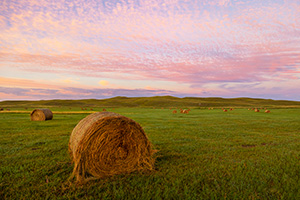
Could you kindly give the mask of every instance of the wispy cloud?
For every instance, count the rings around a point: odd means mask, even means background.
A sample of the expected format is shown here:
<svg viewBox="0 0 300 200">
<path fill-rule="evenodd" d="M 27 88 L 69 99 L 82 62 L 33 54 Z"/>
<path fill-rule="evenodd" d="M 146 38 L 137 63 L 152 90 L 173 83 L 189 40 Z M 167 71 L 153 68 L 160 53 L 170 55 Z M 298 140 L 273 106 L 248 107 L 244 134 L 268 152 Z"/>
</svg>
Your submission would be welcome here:
<svg viewBox="0 0 300 200">
<path fill-rule="evenodd" d="M 109 85 L 109 82 L 105 80 L 100 80 L 99 83 L 100 85 L 105 86 Z"/>
<path fill-rule="evenodd" d="M 0 88 L 0 94 L 3 98 L 0 100 L 4 100 L 19 99 L 15 97 L 22 97 L 22 99 L 30 100 L 47 99 L 90 99 L 94 98 L 98 99 L 109 98 L 117 96 L 138 97 L 162 96 L 167 95 L 179 96 L 184 96 L 189 95 L 184 93 L 180 94 L 176 93 L 173 91 L 162 90 L 148 89 L 136 89 L 132 90 L 128 89 L 102 89 L 96 88 L 92 89 L 76 88 L 70 88 L 50 89 L 28 88 L 1 87 Z"/>
</svg>

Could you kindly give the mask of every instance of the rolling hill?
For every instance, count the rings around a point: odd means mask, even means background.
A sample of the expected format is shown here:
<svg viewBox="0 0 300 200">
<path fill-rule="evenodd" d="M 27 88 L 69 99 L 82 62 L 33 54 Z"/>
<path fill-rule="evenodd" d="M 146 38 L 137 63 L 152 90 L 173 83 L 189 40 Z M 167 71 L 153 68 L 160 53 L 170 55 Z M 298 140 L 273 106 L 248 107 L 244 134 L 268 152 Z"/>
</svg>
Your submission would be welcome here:
<svg viewBox="0 0 300 200">
<path fill-rule="evenodd" d="M 4 101 L 0 102 L 0 107 L 8 108 L 13 107 L 56 107 L 60 106 L 77 107 L 162 107 L 166 108 L 181 107 L 203 108 L 210 107 L 237 107 L 256 107 L 289 108 L 300 108 L 300 102 L 296 101 L 280 100 L 265 99 L 247 98 L 230 98 L 210 97 L 206 98 L 190 97 L 181 98 L 170 96 L 139 97 L 123 97 L 119 96 L 119 97 L 110 98 L 106 99 L 93 99 L 71 100 L 51 100 L 29 101 Z"/>
</svg>

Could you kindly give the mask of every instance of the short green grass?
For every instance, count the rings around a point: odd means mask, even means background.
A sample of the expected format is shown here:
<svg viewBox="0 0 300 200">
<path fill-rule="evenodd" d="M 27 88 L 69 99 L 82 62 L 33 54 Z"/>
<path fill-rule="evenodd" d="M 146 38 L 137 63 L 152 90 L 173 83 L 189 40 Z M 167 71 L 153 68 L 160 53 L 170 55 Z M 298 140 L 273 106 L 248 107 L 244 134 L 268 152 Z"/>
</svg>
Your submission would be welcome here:
<svg viewBox="0 0 300 200">
<path fill-rule="evenodd" d="M 26 112 L 0 112 L 0 199 L 300 199 L 300 109 L 271 109 L 271 113 L 249 111 L 245 108 L 236 109 L 232 111 L 224 112 L 220 109 L 211 110 L 195 108 L 188 114 L 172 114 L 173 109 L 133 108 L 112 108 L 107 110 L 121 114 L 132 119 L 141 124 L 157 152 L 154 172 L 126 174 L 89 182 L 84 185 L 76 185 L 73 180 L 69 180 L 73 167 L 68 156 L 68 142 L 73 129 L 79 121 L 89 114 L 89 112 L 81 113 L 80 107 L 57 107 L 53 120 L 38 122 L 31 122 L 29 115 L 31 108 Z M 79 112 L 75 113 L 67 112 L 71 110 Z"/>
</svg>

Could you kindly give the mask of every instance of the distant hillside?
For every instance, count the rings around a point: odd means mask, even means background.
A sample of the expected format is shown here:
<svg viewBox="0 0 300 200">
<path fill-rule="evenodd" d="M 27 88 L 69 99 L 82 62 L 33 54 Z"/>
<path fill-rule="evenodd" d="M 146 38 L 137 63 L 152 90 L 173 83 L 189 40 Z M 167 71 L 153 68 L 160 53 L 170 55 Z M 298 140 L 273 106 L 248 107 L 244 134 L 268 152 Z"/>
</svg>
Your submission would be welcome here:
<svg viewBox="0 0 300 200">
<path fill-rule="evenodd" d="M 300 108 L 300 102 L 296 101 L 278 100 L 265 99 L 243 98 L 224 98 L 212 97 L 206 98 L 190 97 L 180 98 L 169 96 L 155 96 L 153 97 L 117 97 L 106 99 L 100 99 L 66 100 L 52 100 L 30 101 L 6 101 L 0 102 L 0 107 L 56 107 L 60 106 L 75 107 L 163 107 L 167 108 L 172 107 L 180 107 L 178 108 L 189 107 L 197 108 L 206 107 L 259 107 L 288 108 L 286 107 L 295 108 Z"/>
</svg>

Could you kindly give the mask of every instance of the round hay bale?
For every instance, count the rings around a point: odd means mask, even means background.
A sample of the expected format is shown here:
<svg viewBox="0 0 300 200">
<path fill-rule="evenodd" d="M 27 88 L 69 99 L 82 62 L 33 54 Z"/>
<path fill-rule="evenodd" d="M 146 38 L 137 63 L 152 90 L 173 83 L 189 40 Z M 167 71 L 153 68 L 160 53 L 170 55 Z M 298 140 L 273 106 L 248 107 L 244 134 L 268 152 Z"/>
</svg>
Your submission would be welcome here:
<svg viewBox="0 0 300 200">
<path fill-rule="evenodd" d="M 186 109 L 182 110 L 183 115 L 184 114 L 188 114 L 189 112 L 189 110 L 184 110 Z"/>
<path fill-rule="evenodd" d="M 89 115 L 80 121 L 73 130 L 69 142 L 69 151 L 71 158 L 74 163 L 74 167 L 72 177 L 75 176 L 78 182 L 89 181 L 87 180 L 102 178 L 118 174 L 130 173 L 134 171 L 138 171 L 153 170 L 155 160 L 152 156 L 154 152 L 151 144 L 141 126 L 133 120 L 118 114 L 111 112 L 98 112 Z"/>
<path fill-rule="evenodd" d="M 36 109 L 32 111 L 30 115 L 31 121 L 39 121 L 52 120 L 53 116 L 53 114 L 50 109 Z"/>
</svg>

